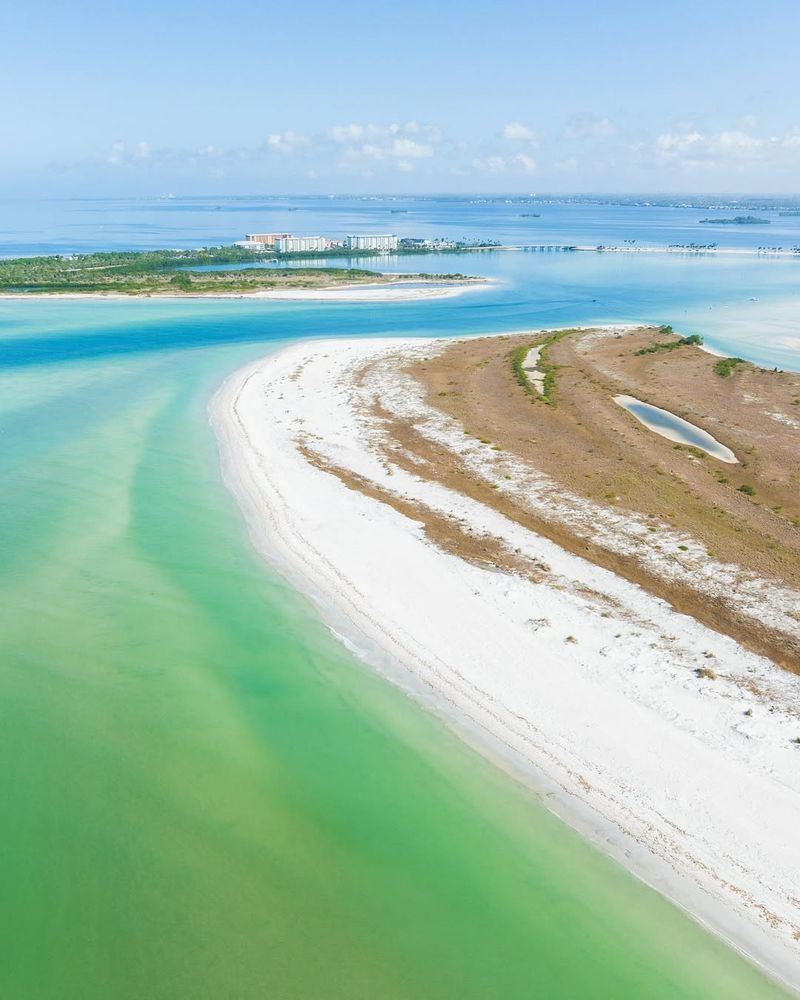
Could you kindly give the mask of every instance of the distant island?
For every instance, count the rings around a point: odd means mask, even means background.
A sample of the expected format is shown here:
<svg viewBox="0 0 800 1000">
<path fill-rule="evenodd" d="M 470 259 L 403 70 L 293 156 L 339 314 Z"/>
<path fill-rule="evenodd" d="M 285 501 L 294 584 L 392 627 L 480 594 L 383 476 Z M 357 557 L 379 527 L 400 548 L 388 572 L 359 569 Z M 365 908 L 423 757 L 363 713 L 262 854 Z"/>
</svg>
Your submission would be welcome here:
<svg viewBox="0 0 800 1000">
<path fill-rule="evenodd" d="M 521 213 L 519 217 L 528 218 L 539 218 L 541 217 L 540 213 L 534 213 Z"/>
<path fill-rule="evenodd" d="M 707 218 L 699 220 L 701 224 L 730 225 L 767 225 L 771 224 L 769 219 L 759 217 L 750 215 L 739 215 L 732 218 Z"/>
<path fill-rule="evenodd" d="M 231 295 L 345 288 L 357 285 L 396 284 L 414 282 L 472 282 L 476 280 L 460 274 L 422 274 L 388 275 L 377 271 L 344 267 L 236 267 L 254 261 L 252 252 L 234 245 L 190 250 L 159 250 L 139 252 L 100 252 L 91 254 L 17 258 L 0 261 L 0 295 L 116 295 L 144 296 Z"/>
</svg>

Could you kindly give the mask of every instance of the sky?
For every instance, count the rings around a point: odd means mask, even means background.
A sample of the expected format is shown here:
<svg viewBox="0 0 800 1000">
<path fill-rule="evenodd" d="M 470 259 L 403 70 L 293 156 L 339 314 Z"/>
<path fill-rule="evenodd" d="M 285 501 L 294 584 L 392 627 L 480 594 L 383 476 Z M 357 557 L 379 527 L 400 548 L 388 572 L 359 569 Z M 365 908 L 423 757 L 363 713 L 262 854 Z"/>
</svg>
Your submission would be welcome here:
<svg viewBox="0 0 800 1000">
<path fill-rule="evenodd" d="M 800 188 L 800 85 L 798 79 L 799 0 L 664 0 L 660 3 L 622 0 L 526 0 L 426 0 L 227 4 L 195 0 L 29 2 L 0 5 L 0 85 L 5 98 L 0 133 L 0 195 L 100 196 L 181 194 L 695 192 L 797 193 Z"/>
</svg>

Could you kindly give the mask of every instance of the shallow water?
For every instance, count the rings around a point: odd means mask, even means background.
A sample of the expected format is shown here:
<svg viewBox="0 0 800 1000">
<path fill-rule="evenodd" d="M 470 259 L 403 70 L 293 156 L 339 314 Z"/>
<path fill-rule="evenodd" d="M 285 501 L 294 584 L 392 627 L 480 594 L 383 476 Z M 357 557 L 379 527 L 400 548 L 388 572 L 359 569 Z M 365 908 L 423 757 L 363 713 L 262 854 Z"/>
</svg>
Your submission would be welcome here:
<svg viewBox="0 0 800 1000">
<path fill-rule="evenodd" d="M 157 1000 L 170 998 L 473 998 L 767 998 L 781 992 L 717 940 L 585 843 L 516 785 L 336 643 L 304 599 L 290 590 L 252 551 L 239 511 L 223 486 L 205 407 L 220 381 L 238 366 L 300 336 L 459 334 L 590 319 L 593 295 L 604 295 L 605 265 L 580 277 L 560 262 L 542 272 L 535 258 L 493 257 L 506 285 L 461 299 L 380 305 L 247 302 L 0 302 L 0 632 L 3 638 L 0 690 L 2 882 L 0 993 L 15 1000 Z"/>
<path fill-rule="evenodd" d="M 738 461 L 734 453 L 719 442 L 711 435 L 695 425 L 665 410 L 629 396 L 615 396 L 614 400 L 649 429 L 671 441 L 700 449 L 715 458 L 729 464 L 734 464 Z"/>
</svg>

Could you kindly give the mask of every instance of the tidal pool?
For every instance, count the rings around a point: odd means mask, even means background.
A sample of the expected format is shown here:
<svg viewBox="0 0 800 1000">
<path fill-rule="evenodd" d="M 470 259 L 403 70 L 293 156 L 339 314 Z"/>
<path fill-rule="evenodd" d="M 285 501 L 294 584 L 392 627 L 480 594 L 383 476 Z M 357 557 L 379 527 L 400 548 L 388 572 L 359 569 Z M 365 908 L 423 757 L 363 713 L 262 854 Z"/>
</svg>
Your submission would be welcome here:
<svg viewBox="0 0 800 1000">
<path fill-rule="evenodd" d="M 616 395 L 613 400 L 625 409 L 649 429 L 674 442 L 698 448 L 720 461 L 730 464 L 738 464 L 738 460 L 732 451 L 699 427 L 663 409 L 626 395 Z"/>
</svg>

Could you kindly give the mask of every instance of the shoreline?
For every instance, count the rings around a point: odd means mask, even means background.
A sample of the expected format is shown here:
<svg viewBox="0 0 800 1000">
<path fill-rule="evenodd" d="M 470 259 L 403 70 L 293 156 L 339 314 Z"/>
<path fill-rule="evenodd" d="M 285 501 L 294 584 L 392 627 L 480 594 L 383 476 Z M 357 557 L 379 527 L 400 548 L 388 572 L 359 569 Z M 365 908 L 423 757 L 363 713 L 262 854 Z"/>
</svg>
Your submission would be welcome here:
<svg viewBox="0 0 800 1000">
<path fill-rule="evenodd" d="M 788 247 L 767 248 L 745 247 L 647 245 L 636 246 L 630 245 L 550 244 L 505 244 L 483 247 L 467 247 L 457 250 L 430 251 L 431 254 L 482 253 L 497 251 L 536 252 L 574 252 L 587 253 L 660 254 L 665 253 L 695 256 L 721 254 L 725 255 L 771 257 L 790 257 L 800 259 L 800 248 Z"/>
<path fill-rule="evenodd" d="M 710 255 L 717 255 L 787 257 L 800 259 L 800 251 L 792 248 L 775 248 L 725 247 L 657 246 L 599 246 L 579 245 L 572 248 L 575 252 L 620 253 L 630 254 L 645 253 L 655 254 L 662 253 L 684 254 L 693 256 Z"/>
<path fill-rule="evenodd" d="M 227 379 L 211 403 L 210 416 L 218 437 L 225 481 L 243 509 L 254 546 L 298 588 L 313 599 L 330 628 L 357 654 L 442 717 L 462 738 L 536 791 L 544 805 L 743 954 L 795 989 L 800 985 L 798 951 L 757 912 L 731 906 L 720 887 L 735 869 L 715 871 L 715 865 L 729 862 L 724 843 L 711 844 L 695 870 L 679 849 L 647 839 L 647 801 L 623 803 L 615 797 L 610 771 L 586 779 L 581 762 L 560 729 L 547 735 L 548 718 L 537 718 L 537 703 L 515 700 L 513 714 L 474 685 L 494 682 L 481 663 L 447 663 L 447 645 L 425 646 L 457 636 L 458 624 L 470 623 L 469 611 L 487 614 L 508 633 L 495 632 L 498 658 L 507 639 L 510 658 L 521 641 L 557 660 L 551 682 L 562 685 L 564 643 L 534 639 L 504 614 L 505 601 L 531 600 L 531 590 L 507 575 L 465 563 L 432 545 L 415 521 L 346 486 L 328 472 L 311 464 L 297 451 L 295 420 L 308 418 L 307 408 L 317 406 L 316 419 L 331 414 L 351 388 L 345 367 L 355 358 L 430 345 L 432 341 L 306 341 L 247 366 Z M 625 721 L 631 741 L 661 738 L 668 784 L 699 781 L 692 766 L 714 784 L 728 782 L 742 798 L 747 785 L 758 798 L 758 783 L 730 760 L 718 774 L 715 748 L 647 713 L 648 704 L 632 705 L 613 690 L 614 676 L 602 682 L 603 650 L 570 679 L 561 694 L 592 699 L 593 705 L 583 724 L 590 725 L 602 705 Z M 453 517 L 471 518 L 476 530 L 505 532 L 522 546 L 532 545 L 571 572 L 581 562 L 508 525 L 476 504 L 428 491 L 426 502 L 443 504 Z M 410 579 L 438 578 L 441 589 L 431 584 L 442 625 L 408 617 L 413 594 L 403 589 L 403 573 Z M 648 614 L 694 632 L 703 627 L 622 586 L 605 571 L 598 577 Z M 346 549 L 348 537 L 356 543 L 366 529 L 377 546 L 371 557 L 385 566 L 388 558 L 398 571 L 389 582 Z M 572 600 L 540 590 L 536 598 L 572 617 L 588 634 L 600 624 Z M 352 428 L 343 430 L 332 455 L 364 472 L 370 457 L 358 451 Z M 736 643 L 704 630 L 697 634 L 728 658 L 741 655 Z M 318 509 L 327 509 L 336 538 L 309 520 Z M 682 712 L 701 711 L 682 687 L 673 693 Z M 292 389 L 301 374 L 313 390 L 309 403 L 301 402 L 302 388 Z M 268 438 L 257 431 L 268 411 L 275 422 Z M 768 663 L 744 653 L 754 670 L 770 672 Z M 611 749 L 601 725 L 593 736 L 608 753 Z M 268 408 L 277 405 L 278 388 L 292 399 L 280 402 L 280 418 Z M 662 681 L 646 697 L 665 699 Z M 678 823 L 660 836 L 680 839 Z M 412 492 L 414 485 L 407 475 L 397 487 Z M 477 603 L 469 596 L 475 586 L 483 593 Z M 519 683 L 509 674 L 507 694 Z M 656 803 L 669 814 L 670 799 Z M 329 400 L 318 400 L 329 385 Z M 635 774 L 626 771 L 626 780 L 635 783 Z"/>
<path fill-rule="evenodd" d="M 456 296 L 469 291 L 487 291 L 496 284 L 490 279 L 479 278 L 457 279 L 437 279 L 427 282 L 418 278 L 403 278 L 384 282 L 345 283 L 320 288 L 268 289 L 245 292 L 208 292 L 131 294 L 119 292 L 38 292 L 24 293 L 0 292 L 0 300 L 111 300 L 117 301 L 148 300 L 206 300 L 210 299 L 229 300 L 238 299 L 276 301 L 344 301 L 349 302 L 368 301 L 372 302 L 445 298 Z M 431 287 L 408 287 L 427 284 Z"/>
</svg>

